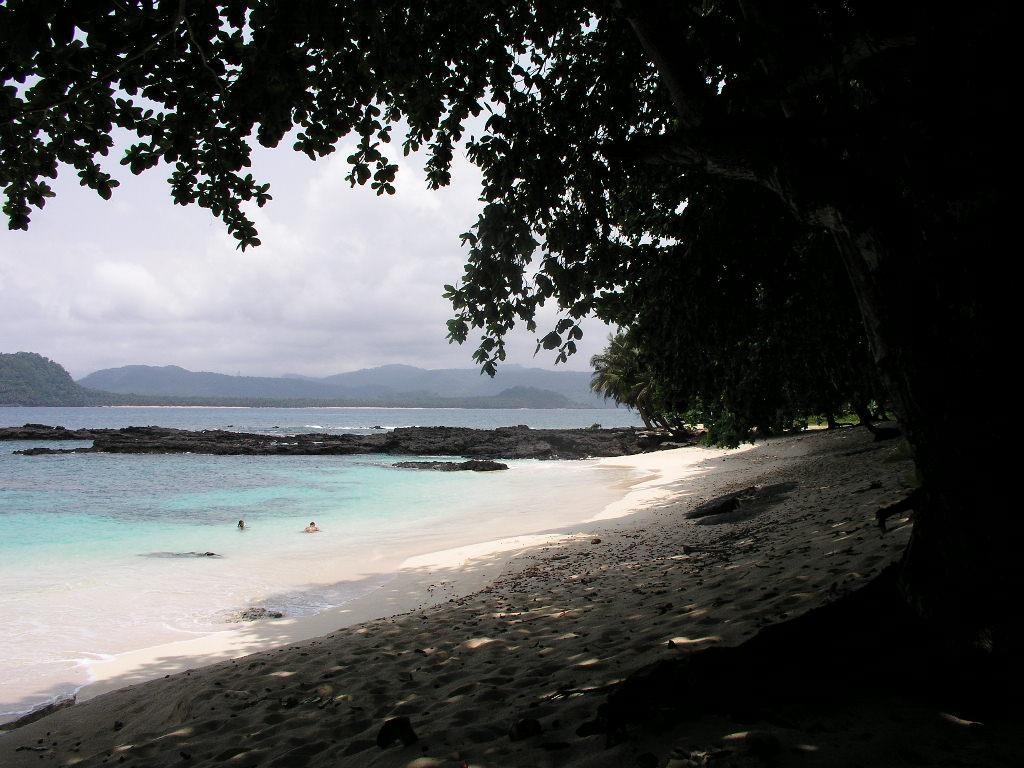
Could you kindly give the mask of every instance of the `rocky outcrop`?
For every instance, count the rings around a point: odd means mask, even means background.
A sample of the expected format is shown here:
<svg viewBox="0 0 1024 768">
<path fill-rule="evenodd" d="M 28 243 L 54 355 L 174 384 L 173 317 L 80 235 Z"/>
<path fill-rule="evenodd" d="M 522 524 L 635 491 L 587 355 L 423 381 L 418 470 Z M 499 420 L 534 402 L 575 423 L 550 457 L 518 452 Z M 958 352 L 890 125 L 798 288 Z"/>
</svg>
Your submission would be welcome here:
<svg viewBox="0 0 1024 768">
<path fill-rule="evenodd" d="M 276 436 L 215 430 L 191 431 L 159 427 L 132 427 L 120 429 L 66 430 L 36 424 L 18 428 L 0 428 L 0 440 L 93 440 L 92 447 L 71 449 L 29 449 L 22 452 L 29 455 L 70 452 L 89 453 L 185 453 L 235 455 L 339 455 L 364 454 L 461 456 L 476 459 L 571 459 L 632 454 L 657 449 L 664 438 L 631 428 L 558 430 L 534 429 L 522 426 L 485 430 L 455 427 L 409 427 L 376 434 L 305 434 L 290 436 Z"/>
<path fill-rule="evenodd" d="M 398 462 L 391 465 L 397 468 L 442 471 L 448 472 L 457 471 L 468 471 L 483 472 L 505 470 L 509 469 L 507 464 L 489 460 L 468 460 L 463 462 L 441 461 L 420 461 Z"/>
<path fill-rule="evenodd" d="M 70 430 L 60 426 L 50 426 L 41 424 L 29 423 L 19 427 L 0 427 L 0 441 L 29 440 L 92 440 L 98 434 L 104 434 L 118 431 L 113 429 L 100 429 Z"/>
</svg>

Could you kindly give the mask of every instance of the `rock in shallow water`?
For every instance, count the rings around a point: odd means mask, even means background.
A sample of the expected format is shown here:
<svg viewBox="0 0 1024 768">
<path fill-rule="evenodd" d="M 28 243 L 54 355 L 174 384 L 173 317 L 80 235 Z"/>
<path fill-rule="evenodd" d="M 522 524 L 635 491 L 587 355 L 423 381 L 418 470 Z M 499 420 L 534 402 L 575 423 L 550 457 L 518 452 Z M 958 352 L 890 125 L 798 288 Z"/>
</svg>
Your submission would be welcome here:
<svg viewBox="0 0 1024 768">
<path fill-rule="evenodd" d="M 275 611 L 260 607 L 255 608 L 249 608 L 233 614 L 225 620 L 232 623 L 260 621 L 261 620 L 282 618 L 284 614 L 279 611 Z"/>
<path fill-rule="evenodd" d="M 501 462 L 486 460 L 469 460 L 461 462 L 439 461 L 415 461 L 395 463 L 391 466 L 398 468 L 416 469 L 442 471 L 472 471 L 481 472 L 488 471 L 507 470 L 508 466 Z"/>
<path fill-rule="evenodd" d="M 140 556 L 154 558 L 221 558 L 224 556 L 217 553 L 209 551 L 203 552 L 194 552 L 154 552 L 146 553 Z"/>
</svg>

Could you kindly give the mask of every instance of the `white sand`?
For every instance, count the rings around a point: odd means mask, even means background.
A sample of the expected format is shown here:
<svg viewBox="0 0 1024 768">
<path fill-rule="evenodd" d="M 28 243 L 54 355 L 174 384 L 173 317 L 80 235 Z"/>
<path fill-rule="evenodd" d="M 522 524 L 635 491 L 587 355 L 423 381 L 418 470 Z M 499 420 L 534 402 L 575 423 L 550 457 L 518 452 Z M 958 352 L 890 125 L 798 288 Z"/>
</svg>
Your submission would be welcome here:
<svg viewBox="0 0 1024 768">
<path fill-rule="evenodd" d="M 82 702 L 117 688 L 320 636 L 338 629 L 439 604 L 477 591 L 493 580 L 512 558 L 532 548 L 588 537 L 573 526 L 546 533 L 531 533 L 474 543 L 409 557 L 402 562 L 395 577 L 379 589 L 339 607 L 312 616 L 274 620 L 136 650 L 87 663 L 91 682 L 78 692 L 77 700 Z M 627 516 L 675 493 L 668 486 L 706 471 L 705 461 L 737 452 L 708 449 L 679 449 L 648 454 L 600 460 L 602 464 L 638 471 L 639 478 L 622 486 L 623 496 L 592 519 L 603 520 Z M 573 517 L 571 512 L 561 511 L 557 518 Z"/>
<path fill-rule="evenodd" d="M 161 665 L 169 676 L 105 694 L 0 736 L 0 765 L 10 768 L 34 765 L 235 766 L 393 766 L 405 768 L 534 766 L 841 766 L 991 764 L 968 759 L 986 746 L 963 721 L 903 703 L 860 702 L 825 711 L 814 702 L 770 726 L 778 749 L 763 761 L 752 734 L 766 725 L 708 715 L 607 748 L 603 737 L 576 735 L 614 685 L 642 665 L 714 645 L 737 644 L 765 625 L 798 614 L 860 586 L 900 554 L 910 532 L 907 519 L 890 521 L 895 530 L 883 536 L 875 525 L 874 510 L 905 495 L 909 462 L 894 459 L 892 443 L 873 444 L 865 431 L 852 429 L 774 440 L 734 453 L 686 449 L 619 460 L 648 473 L 606 519 L 575 527 L 562 540 L 517 538 L 411 560 L 403 573 L 373 598 L 305 622 L 273 622 L 255 627 L 236 641 L 216 638 L 214 651 L 236 653 L 255 642 L 277 641 L 280 647 L 174 675 L 182 664 L 197 664 L 196 649 L 165 648 L 118 670 L 108 668 L 105 687 L 123 685 Z M 751 484 L 797 483 L 781 500 L 750 519 L 700 525 L 682 515 L 701 502 Z M 380 749 L 374 742 L 385 720 L 407 716 L 419 740 Z M 524 716 L 539 721 L 543 733 L 513 741 L 508 728 Z M 298 633 L 321 632 L 316 639 L 297 641 Z M 402 614 L 355 623 L 393 610 Z"/>
</svg>

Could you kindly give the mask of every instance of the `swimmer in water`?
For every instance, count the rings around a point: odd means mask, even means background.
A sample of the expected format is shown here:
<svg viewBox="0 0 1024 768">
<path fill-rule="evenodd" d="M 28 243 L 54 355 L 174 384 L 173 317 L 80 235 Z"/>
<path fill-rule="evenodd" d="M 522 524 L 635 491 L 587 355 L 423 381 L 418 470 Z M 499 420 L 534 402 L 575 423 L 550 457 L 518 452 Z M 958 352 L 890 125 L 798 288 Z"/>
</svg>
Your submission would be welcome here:
<svg viewBox="0 0 1024 768">
<path fill-rule="evenodd" d="M 314 521 L 311 521 L 308 526 L 304 530 L 304 532 L 311 533 L 316 532 L 320 532 L 319 528 Z"/>
</svg>

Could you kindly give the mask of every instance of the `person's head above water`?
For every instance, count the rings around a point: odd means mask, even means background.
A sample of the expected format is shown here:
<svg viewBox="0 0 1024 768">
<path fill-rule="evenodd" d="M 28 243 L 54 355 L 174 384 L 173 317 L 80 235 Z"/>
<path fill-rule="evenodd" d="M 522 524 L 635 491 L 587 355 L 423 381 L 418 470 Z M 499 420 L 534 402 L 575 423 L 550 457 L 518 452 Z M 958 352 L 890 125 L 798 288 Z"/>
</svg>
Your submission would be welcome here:
<svg viewBox="0 0 1024 768">
<path fill-rule="evenodd" d="M 239 520 L 237 526 L 240 530 L 245 528 L 245 524 L 244 520 Z"/>
</svg>

